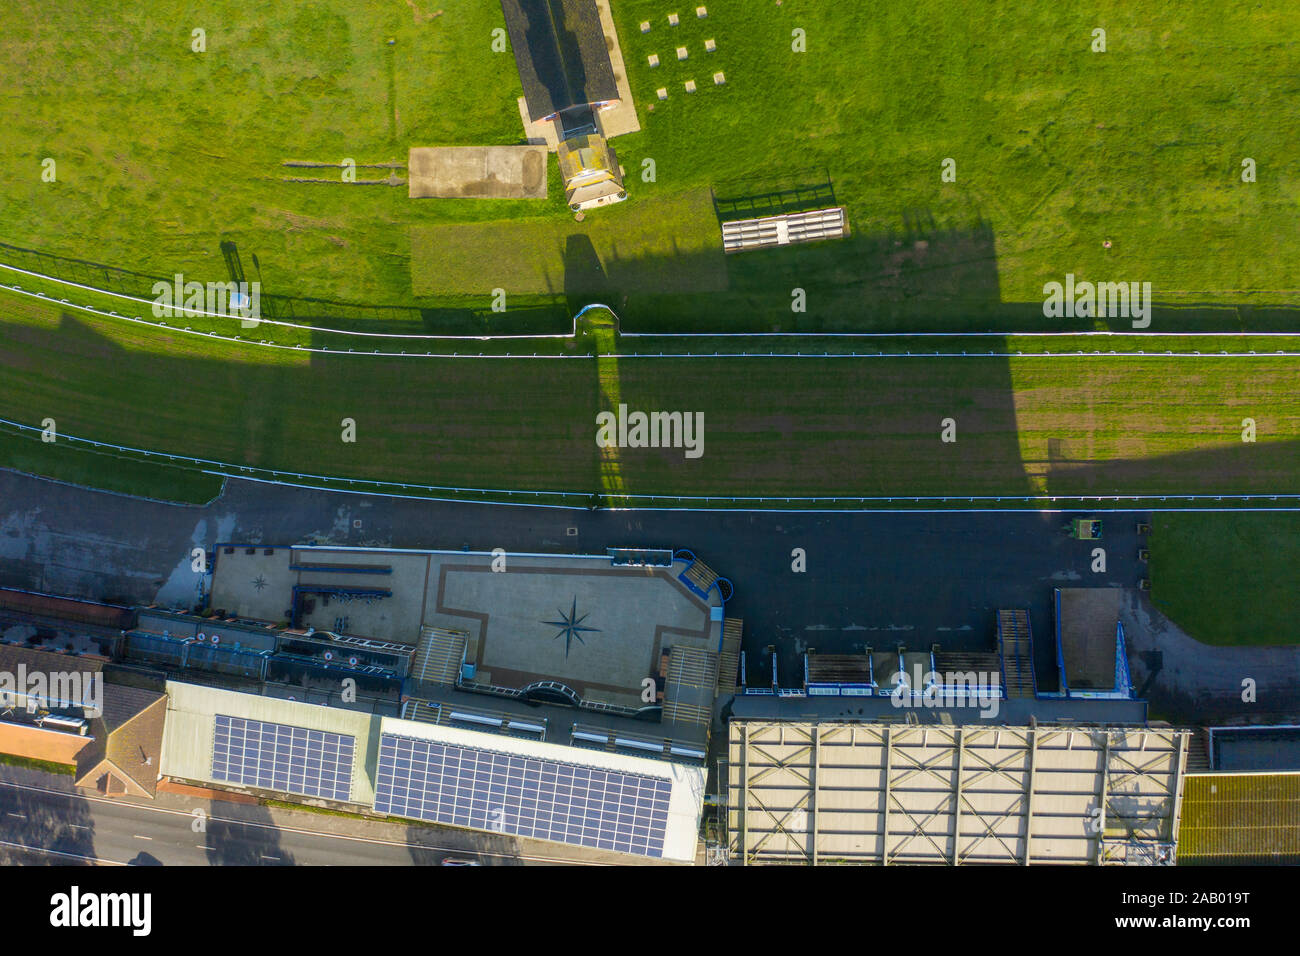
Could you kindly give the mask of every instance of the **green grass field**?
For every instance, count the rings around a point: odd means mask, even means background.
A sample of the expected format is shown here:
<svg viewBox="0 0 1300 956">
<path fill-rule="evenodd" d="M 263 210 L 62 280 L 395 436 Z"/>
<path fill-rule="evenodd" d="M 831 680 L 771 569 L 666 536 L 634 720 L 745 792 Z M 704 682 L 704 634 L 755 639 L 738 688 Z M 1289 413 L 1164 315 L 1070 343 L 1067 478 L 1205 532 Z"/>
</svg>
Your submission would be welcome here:
<svg viewBox="0 0 1300 956">
<path fill-rule="evenodd" d="M 401 162 L 412 145 L 515 143 L 522 138 L 514 57 L 490 48 L 501 10 L 489 0 L 395 3 L 322 0 L 308 11 L 267 2 L 128 2 L 87 14 L 82 4 L 17 1 L 0 9 L 0 45 L 11 79 L 0 99 L 9 148 L 0 153 L 0 241 L 153 275 L 226 279 L 219 243 L 231 239 L 267 294 L 419 308 L 420 312 L 350 315 L 348 327 L 422 332 L 565 331 L 573 307 L 594 297 L 617 308 L 627 330 L 766 330 L 1039 328 L 1042 282 L 1065 274 L 1151 282 L 1183 327 L 1286 328 L 1300 283 L 1289 85 L 1300 12 L 1218 2 L 1030 4 L 993 12 L 929 0 L 855 6 L 720 0 L 671 29 L 657 0 L 612 2 L 643 131 L 615 139 L 632 199 L 574 222 L 552 167 L 548 201 L 409 200 L 403 187 L 291 184 L 285 161 Z M 54 417 L 61 433 L 249 467 L 432 485 L 636 494 L 781 496 L 1269 493 L 1295 491 L 1300 452 L 1294 359 L 629 359 L 479 360 L 333 356 L 241 346 L 103 319 L 0 292 L 0 416 L 33 425 Z M 716 218 L 761 205 L 793 184 L 848 207 L 854 234 L 842 242 L 722 257 Z M 200 502 L 220 479 L 4 434 L 0 464 L 112 488 Z M 637 448 L 602 458 L 593 440 L 595 412 L 623 401 L 633 408 L 703 410 L 708 425 L 704 457 Z M 376 341 L 266 326 L 248 338 L 370 351 Z M 580 338 L 521 347 L 553 354 L 623 351 L 632 341 L 585 330 Z M 1198 340 L 1170 348 L 1257 348 L 1257 343 Z M 87 293 L 67 296 L 131 314 L 142 310 Z M 1240 182 L 1242 156 L 1259 163 L 1259 182 Z M 940 420 L 957 419 L 958 442 L 939 442 Z M 807 290 L 808 313 L 790 312 L 791 288 Z M 1259 442 L 1240 442 L 1242 418 L 1257 419 Z M 357 419 L 358 442 L 338 440 L 343 417 Z M 490 313 L 492 289 L 507 290 L 508 312 Z M 978 339 L 970 348 L 1019 349 L 1013 340 Z M 1107 29 L 1107 52 L 1088 50 L 1096 26 Z M 940 182 L 940 162 L 955 159 L 957 182 Z M 42 181 L 43 159 L 57 161 L 57 181 Z M 206 51 L 191 50 L 194 29 L 206 30 Z M 791 50 L 794 29 L 805 31 L 806 53 Z"/>
<path fill-rule="evenodd" d="M 780 496 L 1273 493 L 1293 491 L 1300 468 L 1300 396 L 1295 389 L 1295 361 L 1287 358 L 1154 358 L 617 359 L 611 356 L 552 359 L 465 359 L 316 354 L 256 348 L 91 317 L 0 291 L 0 417 L 35 426 L 52 417 L 63 434 L 247 466 L 349 478 L 467 487 L 621 494 Z M 680 450 L 626 448 L 603 460 L 595 442 L 595 413 L 623 402 L 631 409 L 701 411 L 706 416 L 703 457 L 688 460 Z M 18 467 L 50 474 L 63 447 L 24 440 Z M 1257 420 L 1258 442 L 1241 442 L 1242 418 Z M 944 418 L 957 421 L 957 442 L 939 441 Z M 356 443 L 341 441 L 343 418 L 357 422 Z"/>
<path fill-rule="evenodd" d="M 614 0 L 613 9 L 643 131 L 613 141 L 629 177 L 629 203 L 588 217 L 590 230 L 627 220 L 655 225 L 625 232 L 614 261 L 603 262 L 632 327 L 673 329 L 1038 327 L 1042 283 L 1065 275 L 1150 281 L 1162 303 L 1286 306 L 1300 288 L 1300 235 L 1292 225 L 1300 181 L 1290 77 L 1297 73 L 1300 8 L 1239 2 L 1020 4 L 996 11 L 932 0 L 895 0 L 858 7 L 807 0 L 715 0 L 702 22 L 688 9 L 671 33 L 659 0 Z M 289 184 L 283 161 L 403 162 L 409 146 L 520 142 L 519 83 L 512 55 L 491 50 L 491 31 L 504 21 L 491 0 L 319 0 L 309 8 L 244 0 L 134 0 L 107 6 L 16 0 L 0 8 L 0 51 L 9 81 L 0 97 L 7 147 L 0 155 L 0 241 L 158 275 L 224 280 L 219 242 L 231 239 L 266 293 L 423 307 L 426 325 L 461 328 L 466 313 L 487 310 L 482 291 L 504 286 L 531 323 L 555 323 L 571 304 L 564 295 L 511 289 L 517 250 L 545 246 L 553 266 L 557 239 L 582 232 L 567 211 L 554 167 L 548 201 L 409 200 L 403 187 Z M 854 236 L 841 243 L 728 257 L 725 291 L 672 280 L 711 274 L 718 223 L 685 198 L 707 190 L 748 198 L 787 185 L 827 184 L 849 211 Z M 439 268 L 436 238 L 476 224 L 481 255 Z M 1255 322 L 1229 312 L 1179 312 L 1158 322 Z M 790 313 L 790 289 L 809 290 L 808 313 Z M 1242 158 L 1258 162 L 1258 182 L 1240 182 Z M 1089 52 L 1094 27 L 1107 29 L 1107 52 Z M 957 182 L 940 182 L 940 162 L 957 162 Z M 206 30 L 206 53 L 191 52 L 193 29 Z M 41 181 L 44 158 L 57 162 L 57 182 Z M 793 29 L 806 31 L 806 53 L 791 50 Z M 544 287 L 571 288 L 547 266 Z M 640 177 L 645 159 L 656 162 L 654 183 Z M 1259 322 L 1292 322 L 1289 309 Z"/>
<path fill-rule="evenodd" d="M 1253 513 L 1249 514 L 1161 514 L 1156 517 L 1150 542 L 1153 602 L 1191 636 L 1206 644 L 1268 646 L 1300 643 L 1300 519 L 1300 513 Z"/>
</svg>

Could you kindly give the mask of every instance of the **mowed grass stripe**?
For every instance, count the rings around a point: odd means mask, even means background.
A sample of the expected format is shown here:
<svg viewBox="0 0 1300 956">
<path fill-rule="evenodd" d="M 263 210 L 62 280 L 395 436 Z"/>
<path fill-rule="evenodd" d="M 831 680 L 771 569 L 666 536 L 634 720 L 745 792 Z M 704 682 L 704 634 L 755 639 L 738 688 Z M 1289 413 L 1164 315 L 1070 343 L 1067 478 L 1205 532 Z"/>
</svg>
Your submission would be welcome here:
<svg viewBox="0 0 1300 956">
<path fill-rule="evenodd" d="M 569 360 L 443 359 L 305 355 L 222 343 L 87 317 L 6 293 L 0 295 L 0 416 L 34 425 L 53 417 L 64 434 L 259 467 L 389 481 L 510 489 L 595 490 L 600 484 L 594 417 L 602 407 L 598 375 L 617 382 L 616 394 L 630 409 L 700 411 L 705 414 L 705 454 L 692 461 L 679 449 L 621 449 L 621 479 L 628 493 L 712 495 L 939 495 L 1268 493 L 1296 491 L 1300 462 L 1300 401 L 1294 396 L 1298 360 L 1281 358 L 972 359 L 639 359 Z M 1240 442 L 1240 420 L 1249 414 L 1259 422 L 1259 442 Z M 957 442 L 940 442 L 941 420 L 957 420 Z M 343 418 L 357 421 L 357 443 L 340 441 Z"/>
</svg>

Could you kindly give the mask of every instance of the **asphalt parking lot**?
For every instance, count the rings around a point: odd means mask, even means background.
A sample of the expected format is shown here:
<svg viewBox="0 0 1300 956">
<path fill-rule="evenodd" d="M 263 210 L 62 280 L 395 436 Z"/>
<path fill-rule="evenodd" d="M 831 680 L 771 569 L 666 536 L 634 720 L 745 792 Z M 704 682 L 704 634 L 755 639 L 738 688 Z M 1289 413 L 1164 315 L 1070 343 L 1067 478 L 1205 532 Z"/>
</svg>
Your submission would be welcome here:
<svg viewBox="0 0 1300 956">
<path fill-rule="evenodd" d="M 171 505 L 97 492 L 0 470 L 0 584 L 93 599 L 192 604 L 197 577 L 190 569 L 190 551 L 229 540 L 270 545 L 309 542 L 337 545 L 603 554 L 605 547 L 688 548 L 735 585 L 728 613 L 746 621 L 745 650 L 752 663 L 771 645 L 777 649 L 780 682 L 787 686 L 800 684 L 799 657 L 810 646 L 829 654 L 905 643 L 921 650 L 935 643 L 954 649 L 992 649 L 997 608 L 1029 608 L 1041 688 L 1055 687 L 1052 599 L 1053 586 L 1136 586 L 1145 568 L 1137 561 L 1136 513 L 1107 513 L 1102 542 L 1073 541 L 1065 531 L 1070 515 L 1036 513 L 841 513 L 581 511 L 423 501 L 311 491 L 232 480 L 218 501 L 204 507 Z M 1091 571 L 1093 547 L 1106 549 L 1106 572 Z M 766 683 L 767 670 L 755 662 L 751 683 Z M 795 548 L 802 549 L 807 570 L 793 571 Z"/>
</svg>

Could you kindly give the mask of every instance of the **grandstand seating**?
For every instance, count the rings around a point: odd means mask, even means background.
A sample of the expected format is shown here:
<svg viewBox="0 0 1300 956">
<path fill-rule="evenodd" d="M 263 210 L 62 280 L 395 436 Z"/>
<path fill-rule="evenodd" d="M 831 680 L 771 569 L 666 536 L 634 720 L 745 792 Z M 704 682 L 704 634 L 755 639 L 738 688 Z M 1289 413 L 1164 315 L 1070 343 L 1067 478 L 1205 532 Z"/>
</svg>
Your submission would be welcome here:
<svg viewBox="0 0 1300 956">
<path fill-rule="evenodd" d="M 663 722 L 709 725 L 712 714 L 712 706 L 717 689 L 719 658 L 715 652 L 679 645 L 672 648 L 665 684 L 663 715 Z"/>
<path fill-rule="evenodd" d="M 416 651 L 411 675 L 418 681 L 446 685 L 456 685 L 469 636 L 463 632 L 442 629 L 430 626 L 423 626 Z"/>
<path fill-rule="evenodd" d="M 1208 733 L 1204 727 L 1194 727 L 1188 742 L 1186 764 L 1186 773 L 1207 772 L 1211 770 L 1208 749 Z"/>
<path fill-rule="evenodd" d="M 743 620 L 736 618 L 725 618 L 723 624 L 723 630 L 719 662 L 718 692 L 722 695 L 733 695 L 736 690 L 743 629 Z"/>
<path fill-rule="evenodd" d="M 679 575 L 679 579 L 683 581 L 692 591 L 702 597 L 707 597 L 709 591 L 718 578 L 718 574 L 702 562 L 696 559 Z"/>
<path fill-rule="evenodd" d="M 729 253 L 751 249 L 764 248 L 827 239 L 843 238 L 847 232 L 847 222 L 844 207 L 836 207 L 762 218 L 725 222 L 721 225 L 725 252 Z"/>
<path fill-rule="evenodd" d="M 996 674 L 1000 672 L 1000 658 L 996 652 L 979 652 L 942 650 L 936 647 L 934 651 L 935 670 L 940 674 L 975 672 Z"/>
</svg>

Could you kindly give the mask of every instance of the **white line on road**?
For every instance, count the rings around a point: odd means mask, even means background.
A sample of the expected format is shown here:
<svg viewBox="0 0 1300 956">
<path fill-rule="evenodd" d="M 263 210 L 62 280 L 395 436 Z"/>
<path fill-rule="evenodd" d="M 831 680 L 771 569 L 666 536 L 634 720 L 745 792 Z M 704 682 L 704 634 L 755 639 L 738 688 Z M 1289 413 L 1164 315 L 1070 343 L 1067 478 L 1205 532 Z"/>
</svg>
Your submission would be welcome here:
<svg viewBox="0 0 1300 956">
<path fill-rule="evenodd" d="M 108 865 L 119 866 L 129 865 L 118 861 L 105 859 L 93 856 L 60 851 L 42 847 L 35 847 L 7 841 L 0 841 L 0 845 L 39 853 L 44 853 L 56 856 Z"/>
<path fill-rule="evenodd" d="M 207 820 L 248 827 L 329 839 L 421 850 L 429 853 L 446 852 L 468 854 L 480 857 L 554 864 L 567 864 L 597 866 L 614 865 L 606 862 L 557 857 L 502 853 L 461 847 L 441 846 L 350 835 L 320 830 L 227 818 L 210 814 Z M 117 808 L 128 806 L 137 810 L 191 818 L 192 811 L 132 803 L 124 803 L 120 800 L 15 783 L 11 781 L 0 781 L 0 788 L 9 788 L 102 804 Z"/>
<path fill-rule="evenodd" d="M 15 817 L 21 819 L 26 819 L 26 816 L 24 814 L 12 812 L 8 812 L 6 815 L 11 817 Z"/>
<path fill-rule="evenodd" d="M 154 838 L 138 834 L 134 834 L 134 838 L 147 840 L 151 840 Z"/>
</svg>

